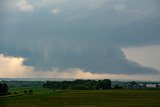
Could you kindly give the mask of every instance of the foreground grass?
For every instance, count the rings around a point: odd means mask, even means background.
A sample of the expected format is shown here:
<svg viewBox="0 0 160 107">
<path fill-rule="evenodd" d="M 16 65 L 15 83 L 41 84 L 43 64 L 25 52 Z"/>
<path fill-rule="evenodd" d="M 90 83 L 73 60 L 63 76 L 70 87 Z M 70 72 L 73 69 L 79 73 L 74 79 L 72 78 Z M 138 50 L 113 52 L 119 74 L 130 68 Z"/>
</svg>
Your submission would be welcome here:
<svg viewBox="0 0 160 107">
<path fill-rule="evenodd" d="M 32 90 L 34 90 L 34 93 L 32 94 L 25 94 L 21 95 L 11 96 L 0 98 L 0 107 L 160 107 L 160 91 L 158 90 L 108 90 L 104 91 L 102 90 L 98 91 L 94 90 L 86 91 L 61 91 L 53 92 L 53 90 L 41 89 L 42 88 L 37 88 Z M 20 92 L 20 91 L 21 90 L 17 91 Z"/>
</svg>

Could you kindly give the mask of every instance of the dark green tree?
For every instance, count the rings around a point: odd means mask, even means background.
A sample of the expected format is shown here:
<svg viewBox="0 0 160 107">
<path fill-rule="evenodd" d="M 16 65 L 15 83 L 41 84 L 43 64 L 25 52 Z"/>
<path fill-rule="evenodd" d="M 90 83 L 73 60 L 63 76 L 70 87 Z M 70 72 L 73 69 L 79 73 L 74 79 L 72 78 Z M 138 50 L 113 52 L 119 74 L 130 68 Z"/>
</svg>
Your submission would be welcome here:
<svg viewBox="0 0 160 107">
<path fill-rule="evenodd" d="M 32 88 L 31 90 L 28 91 L 29 94 L 32 94 L 33 92 Z"/>
<path fill-rule="evenodd" d="M 123 87 L 118 85 L 116 85 L 115 84 L 114 89 L 123 89 Z"/>
<path fill-rule="evenodd" d="M 98 89 L 96 90 L 103 89 L 110 89 L 111 87 L 111 81 L 108 79 L 100 80 L 96 81 L 98 80 L 90 80 L 76 79 L 78 80 L 70 81 L 47 81 L 47 82 L 43 84 L 43 88 L 56 89 L 66 90 L 66 89 L 81 90 L 94 90 Z"/>
<path fill-rule="evenodd" d="M 0 95 L 6 95 L 10 94 L 8 91 L 9 89 L 8 85 L 5 83 L 0 83 Z"/>
</svg>

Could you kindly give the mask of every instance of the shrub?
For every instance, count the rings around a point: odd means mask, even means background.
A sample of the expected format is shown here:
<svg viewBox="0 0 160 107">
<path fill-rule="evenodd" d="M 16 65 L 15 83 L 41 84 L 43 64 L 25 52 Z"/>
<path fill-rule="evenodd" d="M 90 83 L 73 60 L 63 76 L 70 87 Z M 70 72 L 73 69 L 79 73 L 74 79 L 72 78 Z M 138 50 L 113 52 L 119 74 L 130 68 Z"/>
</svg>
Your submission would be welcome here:
<svg viewBox="0 0 160 107">
<path fill-rule="evenodd" d="M 27 93 L 26 89 L 25 91 L 24 89 L 24 93 Z"/>
<path fill-rule="evenodd" d="M 14 92 L 14 94 L 19 94 L 16 92 Z"/>
<path fill-rule="evenodd" d="M 114 89 L 123 89 L 123 87 L 118 85 L 116 85 L 115 84 Z"/>
<path fill-rule="evenodd" d="M 28 91 L 29 94 L 32 94 L 33 92 L 32 88 L 31 90 Z"/>
</svg>

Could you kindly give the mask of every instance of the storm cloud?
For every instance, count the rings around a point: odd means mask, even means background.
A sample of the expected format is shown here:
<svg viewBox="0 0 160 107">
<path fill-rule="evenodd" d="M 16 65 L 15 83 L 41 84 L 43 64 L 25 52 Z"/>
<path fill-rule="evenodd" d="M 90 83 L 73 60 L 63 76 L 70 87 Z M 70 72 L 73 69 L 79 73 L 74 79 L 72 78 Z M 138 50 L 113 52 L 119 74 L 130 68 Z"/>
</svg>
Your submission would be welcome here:
<svg viewBox="0 0 160 107">
<path fill-rule="evenodd" d="M 23 1 L 28 7 L 30 11 L 22 11 L 20 4 L 20 0 L 1 0 L 0 5 L 3 5 L 0 8 L 0 53 L 9 55 L 14 56 L 20 56 L 27 59 L 24 63 L 25 65 L 34 66 L 38 70 L 49 70 L 53 68 L 63 69 L 78 68 L 95 73 L 125 74 L 156 74 L 160 72 L 152 68 L 142 66 L 132 61 L 127 60 L 124 54 L 120 49 L 126 47 L 137 46 L 159 44 L 160 38 L 160 25 L 159 0 L 133 0 L 64 0 L 56 0 L 52 1 L 48 0 L 37 0 L 39 1 L 23 0 Z M 19 2 L 19 7 L 15 6 Z M 56 9 L 58 11 L 52 11 Z"/>
</svg>

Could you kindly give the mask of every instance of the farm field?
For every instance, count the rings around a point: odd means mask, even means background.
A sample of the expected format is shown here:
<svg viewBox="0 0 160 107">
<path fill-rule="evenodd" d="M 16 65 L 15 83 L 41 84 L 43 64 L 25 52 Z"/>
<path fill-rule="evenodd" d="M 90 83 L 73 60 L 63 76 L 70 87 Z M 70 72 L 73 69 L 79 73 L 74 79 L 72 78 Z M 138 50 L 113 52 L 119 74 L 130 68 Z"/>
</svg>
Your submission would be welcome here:
<svg viewBox="0 0 160 107">
<path fill-rule="evenodd" d="M 0 107 L 160 107 L 160 90 L 94 90 L 74 91 L 70 91 L 72 90 L 66 91 L 62 91 L 58 90 L 54 91 L 50 89 L 36 88 L 33 89 L 33 94 L 24 94 L 23 91 L 28 89 L 16 89 L 10 90 L 12 93 L 16 91 L 19 94 L 13 95 L 2 97 L 0 97 Z"/>
</svg>

